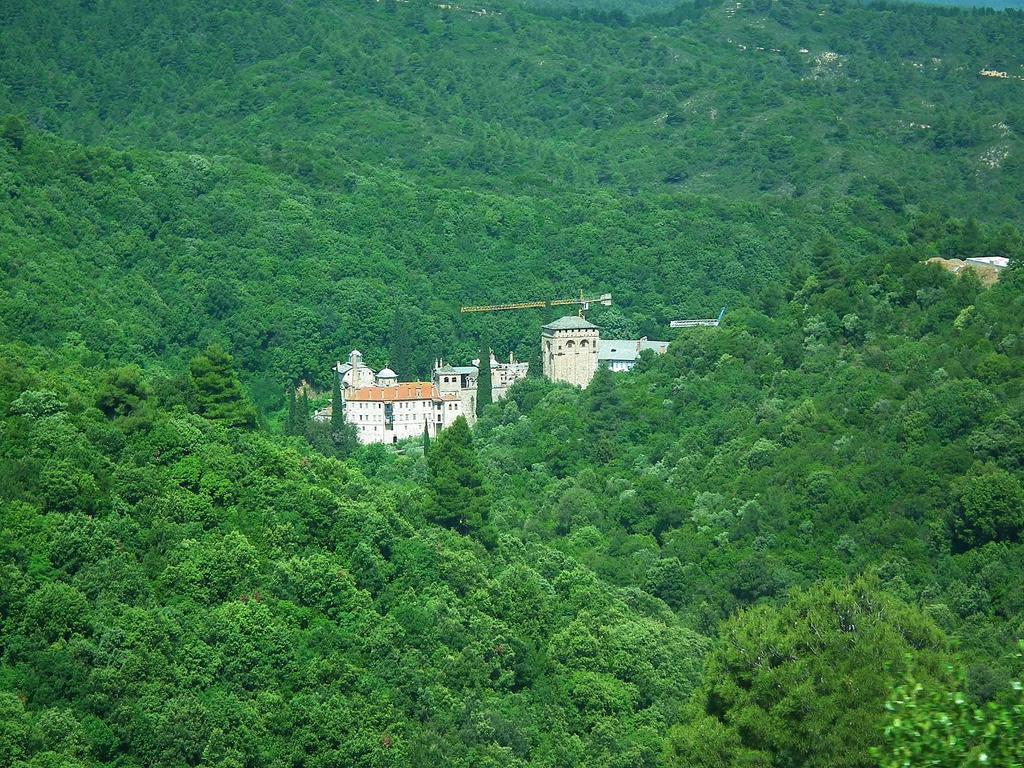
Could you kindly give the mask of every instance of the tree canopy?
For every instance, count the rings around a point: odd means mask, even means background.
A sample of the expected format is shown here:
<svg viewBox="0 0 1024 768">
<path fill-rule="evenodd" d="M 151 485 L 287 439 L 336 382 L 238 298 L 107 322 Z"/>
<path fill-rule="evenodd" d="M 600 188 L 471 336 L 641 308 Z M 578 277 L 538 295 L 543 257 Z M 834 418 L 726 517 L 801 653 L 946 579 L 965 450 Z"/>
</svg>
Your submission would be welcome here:
<svg viewBox="0 0 1024 768">
<path fill-rule="evenodd" d="M 240 0 L 10 0 L 0 11 L 0 763 L 18 768 L 282 768 L 613 768 L 1011 765 L 1020 760 L 1024 568 L 1024 218 L 1024 28 L 1020 13 L 815 0 L 667 4 L 657 0 L 547 0 L 543 6 L 342 0 L 259 4 Z M 389 364 L 404 378 L 428 375 L 435 361 L 481 361 L 478 420 L 392 446 L 358 446 L 334 366 L 356 347 L 375 370 Z M 600 369 L 584 391 L 530 376 L 490 404 L 489 350 L 538 363 L 540 326 L 561 308 L 460 314 L 460 305 L 567 299 L 583 289 L 615 296 L 588 315 L 606 338 L 670 340 L 666 354 L 642 353 L 629 374 Z M 720 326 L 672 329 L 671 320 L 711 316 L 728 306 Z M 1008 258 L 999 273 L 963 263 L 976 256 Z"/>
</svg>

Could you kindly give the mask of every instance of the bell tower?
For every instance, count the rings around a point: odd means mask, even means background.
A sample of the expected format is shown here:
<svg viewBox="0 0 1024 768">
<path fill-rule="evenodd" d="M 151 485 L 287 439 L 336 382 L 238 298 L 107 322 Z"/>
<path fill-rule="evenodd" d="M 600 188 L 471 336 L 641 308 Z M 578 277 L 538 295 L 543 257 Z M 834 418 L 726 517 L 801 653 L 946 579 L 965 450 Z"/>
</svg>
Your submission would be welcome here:
<svg viewBox="0 0 1024 768">
<path fill-rule="evenodd" d="M 544 375 L 550 380 L 563 382 L 583 388 L 589 384 L 597 369 L 598 357 L 599 328 L 582 317 L 574 316 L 565 316 L 542 327 L 541 340 L 541 355 Z"/>
</svg>

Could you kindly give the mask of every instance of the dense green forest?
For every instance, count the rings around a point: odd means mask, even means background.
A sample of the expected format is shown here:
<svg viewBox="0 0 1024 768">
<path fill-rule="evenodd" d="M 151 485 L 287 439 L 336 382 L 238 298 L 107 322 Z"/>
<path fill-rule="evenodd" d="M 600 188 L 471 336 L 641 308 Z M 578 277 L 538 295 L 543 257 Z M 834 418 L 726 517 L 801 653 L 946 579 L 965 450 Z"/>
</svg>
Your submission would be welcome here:
<svg viewBox="0 0 1024 768">
<path fill-rule="evenodd" d="M 472 5 L 390 1 L 11 0 L 0 6 L 0 766 L 53 766 L 769 768 L 1024 765 L 1024 334 L 1024 14 L 811 0 L 676 4 L 614 2 Z M 329 392 L 331 364 L 357 346 L 374 367 L 401 360 L 401 376 L 426 375 L 436 356 L 463 363 L 487 347 L 535 360 L 539 327 L 554 311 L 460 316 L 459 304 L 573 296 L 580 290 L 613 292 L 615 304 L 590 315 L 607 336 L 672 338 L 670 349 L 626 374 L 600 373 L 584 392 L 531 376 L 469 426 L 460 421 L 427 445 L 357 447 L 339 425 L 310 423 L 300 380 Z M 1008 256 L 1012 263 L 993 287 L 925 262 L 932 257 Z M 710 314 L 729 306 L 721 327 L 669 331 L 669 320 Z"/>
<path fill-rule="evenodd" d="M 23 114 L 32 125 L 90 143 L 125 148 L 148 147 L 234 157 L 340 192 L 369 170 L 398 169 L 431 186 L 481 187 L 501 194 L 586 188 L 799 197 L 825 203 L 848 194 L 883 197 L 892 204 L 939 204 L 953 214 L 963 207 L 1005 216 L 1018 212 L 1019 135 L 1024 132 L 1023 81 L 979 78 L 982 68 L 1024 76 L 1024 30 L 1018 13 L 967 13 L 918 7 L 865 8 L 840 2 L 778 2 L 732 6 L 688 5 L 627 27 L 605 18 L 550 19 L 522 8 L 441 8 L 424 2 L 310 2 L 276 3 L 220 2 L 130 3 L 15 0 L 5 4 L 0 79 L 0 110 Z"/>
<path fill-rule="evenodd" d="M 575 14 L 587 15 L 591 18 L 600 18 L 620 24 L 627 24 L 630 20 L 655 15 L 682 5 L 678 0 L 538 0 L 524 3 L 526 7 L 543 11 L 553 10 Z M 937 6 L 948 6 L 966 9 L 975 9 L 981 13 L 987 10 L 1024 9 L 1024 0 L 868 0 L 862 4 L 876 8 L 894 2 L 907 5 L 918 4 Z M 763 0 L 753 6 L 765 11 L 770 4 Z M 703 0 L 696 0 L 697 5 L 715 6 Z M 736 6 L 737 0 L 732 3 L 735 8 L 742 8 L 743 2 Z"/>
<path fill-rule="evenodd" d="M 485 16 L 415 4 L 291 4 L 272 13 L 243 13 L 229 3 L 9 5 L 0 63 L 0 107 L 27 124 L 24 150 L 5 159 L 6 185 L 19 191 L 3 213 L 10 233 L 0 323 L 16 338 L 51 344 L 71 330 L 124 361 L 184 359 L 211 339 L 233 350 L 266 409 L 285 379 L 304 378 L 325 385 L 326 360 L 357 344 L 377 366 L 387 362 L 396 325 L 407 325 L 419 373 L 438 355 L 470 358 L 485 322 L 496 347 L 529 356 L 540 316 L 463 320 L 454 311 L 459 304 L 571 295 L 580 287 L 609 290 L 640 332 L 656 336 L 672 318 L 741 304 L 805 258 L 818 233 L 830 232 L 858 255 L 894 244 L 911 216 L 1020 223 L 1024 81 L 978 77 L 985 66 L 1024 74 L 1024 26 L 1017 15 L 787 4 L 756 12 L 685 8 L 658 21 L 625 27 L 597 20 L 555 19 L 514 8 Z M 86 263 L 83 286 L 67 283 L 63 269 L 32 271 L 39 248 L 63 262 Z M 51 131 L 77 140 L 61 145 Z"/>
</svg>

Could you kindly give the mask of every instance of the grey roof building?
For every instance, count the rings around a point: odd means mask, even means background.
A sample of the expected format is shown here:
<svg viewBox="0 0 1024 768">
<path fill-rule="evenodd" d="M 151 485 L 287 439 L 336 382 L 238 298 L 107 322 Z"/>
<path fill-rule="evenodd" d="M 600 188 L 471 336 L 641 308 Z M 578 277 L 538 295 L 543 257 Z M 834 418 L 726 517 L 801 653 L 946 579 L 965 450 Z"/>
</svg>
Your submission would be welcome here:
<svg viewBox="0 0 1024 768">
<path fill-rule="evenodd" d="M 669 341 L 654 341 L 644 338 L 637 340 L 628 340 L 622 339 L 600 340 L 598 347 L 598 362 L 600 366 L 606 367 L 613 371 L 630 371 L 635 365 L 642 351 L 649 350 L 659 354 L 665 354 L 669 345 Z"/>
</svg>

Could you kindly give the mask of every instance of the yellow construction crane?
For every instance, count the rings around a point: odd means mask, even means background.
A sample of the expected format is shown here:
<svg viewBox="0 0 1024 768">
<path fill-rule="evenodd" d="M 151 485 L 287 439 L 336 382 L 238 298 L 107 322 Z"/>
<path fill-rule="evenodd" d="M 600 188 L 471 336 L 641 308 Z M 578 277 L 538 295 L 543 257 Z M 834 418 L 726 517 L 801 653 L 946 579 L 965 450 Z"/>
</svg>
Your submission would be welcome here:
<svg viewBox="0 0 1024 768">
<path fill-rule="evenodd" d="M 610 306 L 612 302 L 611 293 L 605 293 L 596 298 L 586 298 L 582 289 L 578 298 L 546 300 L 494 305 L 464 306 L 460 308 L 461 313 L 503 311 L 529 309 L 574 305 L 579 306 L 579 314 L 582 318 L 585 312 L 589 311 L 592 305 Z"/>
</svg>

